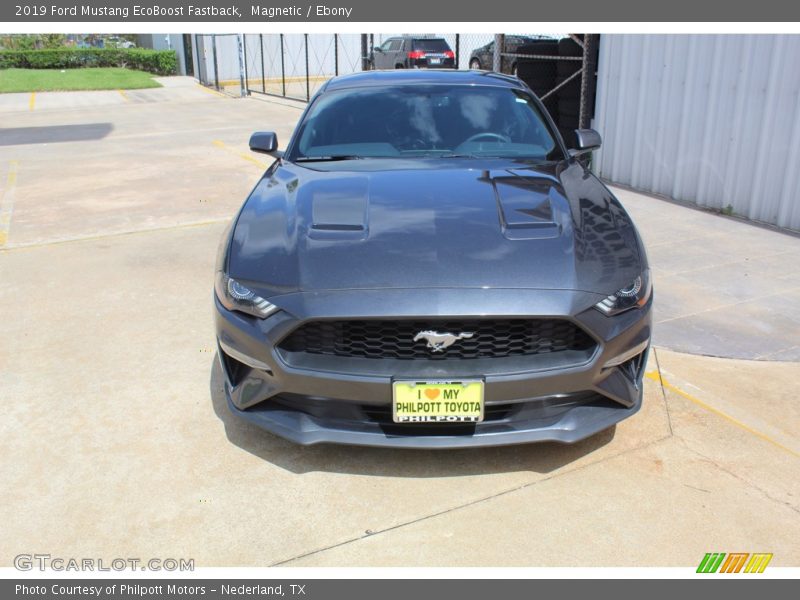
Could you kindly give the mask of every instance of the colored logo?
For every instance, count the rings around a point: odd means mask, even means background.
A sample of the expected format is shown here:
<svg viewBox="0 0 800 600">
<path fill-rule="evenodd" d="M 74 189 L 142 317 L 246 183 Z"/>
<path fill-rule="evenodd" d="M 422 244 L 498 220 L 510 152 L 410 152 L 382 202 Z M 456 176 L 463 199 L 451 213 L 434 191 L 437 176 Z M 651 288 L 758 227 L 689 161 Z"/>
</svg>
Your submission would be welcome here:
<svg viewBox="0 0 800 600">
<path fill-rule="evenodd" d="M 773 553 L 706 553 L 695 572 L 699 573 L 763 573 L 773 556 Z"/>
</svg>

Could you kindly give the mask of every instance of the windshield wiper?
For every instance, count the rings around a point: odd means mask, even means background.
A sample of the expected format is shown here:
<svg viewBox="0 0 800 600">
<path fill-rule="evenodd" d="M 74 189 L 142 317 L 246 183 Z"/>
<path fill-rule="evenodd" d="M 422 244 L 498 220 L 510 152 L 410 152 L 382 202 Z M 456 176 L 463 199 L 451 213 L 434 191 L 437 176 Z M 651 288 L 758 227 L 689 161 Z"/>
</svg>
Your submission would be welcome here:
<svg viewBox="0 0 800 600">
<path fill-rule="evenodd" d="M 453 153 L 449 154 L 444 154 L 437 157 L 440 158 L 471 158 L 475 159 L 488 158 L 503 158 L 502 156 L 494 155 L 488 155 L 465 153 Z"/>
<path fill-rule="evenodd" d="M 356 155 L 330 155 L 326 156 L 309 156 L 299 157 L 293 162 L 328 162 L 335 161 L 354 160 L 363 159 L 364 157 Z"/>
</svg>

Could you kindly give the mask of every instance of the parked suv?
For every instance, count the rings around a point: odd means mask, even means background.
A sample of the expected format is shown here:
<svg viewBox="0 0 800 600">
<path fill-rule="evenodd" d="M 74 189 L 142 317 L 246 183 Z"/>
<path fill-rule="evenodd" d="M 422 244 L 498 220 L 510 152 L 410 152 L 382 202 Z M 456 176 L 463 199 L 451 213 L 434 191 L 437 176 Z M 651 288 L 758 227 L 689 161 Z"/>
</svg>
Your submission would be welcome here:
<svg viewBox="0 0 800 600">
<path fill-rule="evenodd" d="M 474 50 L 470 54 L 469 68 L 475 70 L 493 70 L 494 40 Z M 533 43 L 542 38 L 514 35 L 505 35 L 504 52 L 511 53 L 518 53 L 520 47 L 529 44 Z M 501 56 L 501 72 L 509 74 L 517 75 L 517 61 L 515 57 L 511 57 Z"/>
<path fill-rule="evenodd" d="M 372 63 L 374 69 L 434 68 L 455 68 L 455 57 L 454 53 L 444 38 L 435 38 L 402 36 L 388 39 L 379 46 L 374 46 Z"/>
</svg>

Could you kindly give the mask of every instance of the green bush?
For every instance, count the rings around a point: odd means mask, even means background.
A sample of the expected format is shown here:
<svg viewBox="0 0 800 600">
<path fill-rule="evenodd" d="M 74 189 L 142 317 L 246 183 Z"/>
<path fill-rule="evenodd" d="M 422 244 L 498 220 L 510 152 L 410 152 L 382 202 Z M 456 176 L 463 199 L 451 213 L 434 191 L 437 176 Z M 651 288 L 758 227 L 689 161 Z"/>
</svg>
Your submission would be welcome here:
<svg viewBox="0 0 800 600">
<path fill-rule="evenodd" d="M 94 67 L 124 67 L 149 72 L 158 75 L 171 75 L 177 72 L 177 57 L 174 50 L 165 50 L 106 48 L 60 48 L 56 49 L 30 50 L 8 50 L 0 51 L 0 68 L 64 69 Z"/>
<path fill-rule="evenodd" d="M 66 39 L 66 34 L 6 34 L 0 36 L 0 50 L 30 50 L 46 48 L 62 48 Z"/>
</svg>

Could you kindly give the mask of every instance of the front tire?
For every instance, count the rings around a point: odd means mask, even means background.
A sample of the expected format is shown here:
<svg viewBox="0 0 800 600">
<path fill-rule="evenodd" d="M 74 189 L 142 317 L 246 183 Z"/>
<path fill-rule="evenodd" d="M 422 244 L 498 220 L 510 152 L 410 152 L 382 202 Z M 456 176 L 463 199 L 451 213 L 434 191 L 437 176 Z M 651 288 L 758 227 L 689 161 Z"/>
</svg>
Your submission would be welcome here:
<svg viewBox="0 0 800 600">
<path fill-rule="evenodd" d="M 469 65 L 470 69 L 475 70 L 481 70 L 481 65 L 480 61 L 476 58 L 472 58 L 474 59 L 471 59 Z"/>
</svg>

